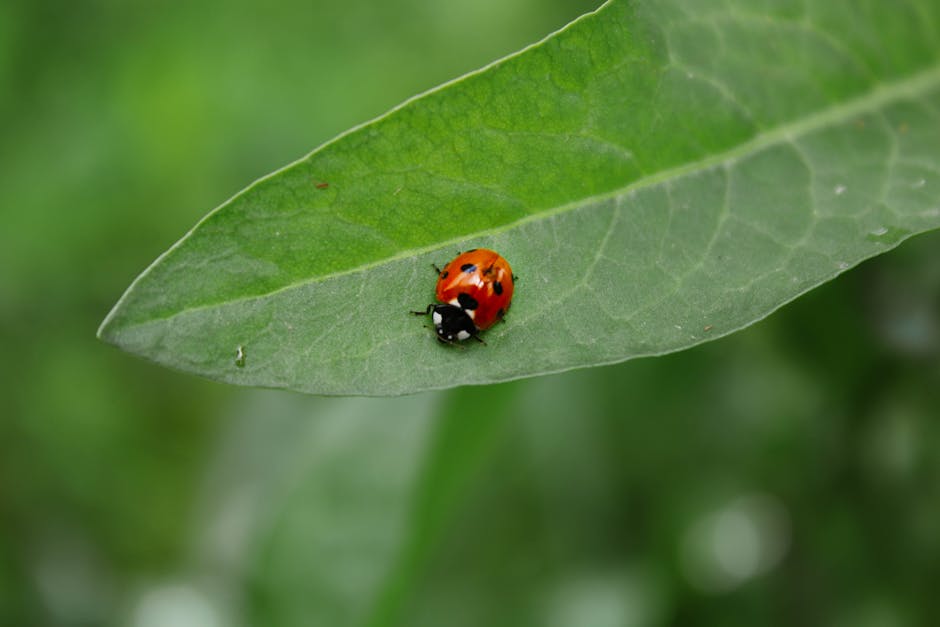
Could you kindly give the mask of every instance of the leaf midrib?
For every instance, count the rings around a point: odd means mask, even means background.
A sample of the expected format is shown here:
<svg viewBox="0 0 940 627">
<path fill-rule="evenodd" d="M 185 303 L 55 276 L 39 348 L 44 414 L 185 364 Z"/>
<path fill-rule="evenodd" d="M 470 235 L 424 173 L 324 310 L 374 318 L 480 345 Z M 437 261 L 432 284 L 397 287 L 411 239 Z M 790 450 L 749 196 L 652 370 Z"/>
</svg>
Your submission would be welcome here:
<svg viewBox="0 0 940 627">
<path fill-rule="evenodd" d="M 292 282 L 266 292 L 185 308 L 165 316 L 154 317 L 129 325 L 135 327 L 172 319 L 180 315 L 232 304 L 260 299 L 305 286 L 348 275 L 357 274 L 388 263 L 416 256 L 472 239 L 496 235 L 525 224 L 579 209 L 587 202 L 597 203 L 629 194 L 636 191 L 724 164 L 731 164 L 746 156 L 757 153 L 766 148 L 786 142 L 792 142 L 795 138 L 863 113 L 870 113 L 889 103 L 922 94 L 940 86 L 940 65 L 935 65 L 901 80 L 881 83 L 851 99 L 793 121 L 758 133 L 749 140 L 722 152 L 645 176 L 626 185 L 595 196 L 589 196 L 528 215 L 515 221 L 423 246 L 405 250 L 397 254 L 340 271 Z M 152 269 L 181 244 L 197 229 L 198 225 L 166 253 L 162 255 L 135 280 L 103 322 L 97 336 L 102 337 L 109 324 L 135 286 L 148 275 Z"/>
</svg>

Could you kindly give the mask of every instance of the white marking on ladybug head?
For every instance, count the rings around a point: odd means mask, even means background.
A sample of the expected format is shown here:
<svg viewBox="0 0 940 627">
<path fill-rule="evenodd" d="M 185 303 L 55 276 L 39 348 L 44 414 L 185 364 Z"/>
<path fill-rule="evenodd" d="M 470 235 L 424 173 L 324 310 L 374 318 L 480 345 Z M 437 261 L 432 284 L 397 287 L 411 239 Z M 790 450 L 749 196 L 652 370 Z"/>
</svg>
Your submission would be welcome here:
<svg viewBox="0 0 940 627">
<path fill-rule="evenodd" d="M 459 307 L 459 299 L 457 298 L 455 298 L 450 301 L 449 302 L 448 304 Z"/>
<path fill-rule="evenodd" d="M 469 317 L 470 317 L 472 321 L 475 317 L 476 310 L 464 310 Z"/>
<path fill-rule="evenodd" d="M 468 339 L 470 337 L 470 333 L 465 330 L 460 330 L 457 334 L 457 339 L 461 341 Z"/>
<path fill-rule="evenodd" d="M 435 325 L 438 326 L 442 323 L 442 317 L 440 313 L 436 311 L 435 310 L 432 314 L 432 320 Z"/>
</svg>

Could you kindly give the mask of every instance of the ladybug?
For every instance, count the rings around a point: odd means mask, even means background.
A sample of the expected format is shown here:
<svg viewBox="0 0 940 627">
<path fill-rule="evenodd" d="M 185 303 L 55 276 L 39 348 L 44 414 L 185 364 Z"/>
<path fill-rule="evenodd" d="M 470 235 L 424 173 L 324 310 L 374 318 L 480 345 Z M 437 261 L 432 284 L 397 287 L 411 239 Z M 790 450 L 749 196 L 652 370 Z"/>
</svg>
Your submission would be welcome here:
<svg viewBox="0 0 940 627">
<path fill-rule="evenodd" d="M 478 334 L 502 319 L 510 305 L 513 294 L 515 277 L 507 260 L 494 251 L 480 248 L 467 251 L 458 255 L 441 270 L 435 266 L 439 276 L 436 288 L 436 298 L 441 304 L 429 304 L 425 311 L 411 311 L 416 315 L 431 315 L 439 342 L 450 344 L 472 338 L 485 344 Z"/>
</svg>

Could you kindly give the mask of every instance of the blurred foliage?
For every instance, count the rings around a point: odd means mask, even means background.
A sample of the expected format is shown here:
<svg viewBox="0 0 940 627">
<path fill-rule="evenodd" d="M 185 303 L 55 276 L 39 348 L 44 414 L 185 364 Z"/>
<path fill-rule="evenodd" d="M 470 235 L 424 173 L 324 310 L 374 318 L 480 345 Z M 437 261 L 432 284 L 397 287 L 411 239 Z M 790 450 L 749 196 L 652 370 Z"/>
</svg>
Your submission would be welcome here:
<svg viewBox="0 0 940 627">
<path fill-rule="evenodd" d="M 402 99 L 529 43 L 593 6 L 589 3 L 487 0 L 462 6 L 423 1 L 322 3 L 59 3 L 15 1 L 0 4 L 0 327 L 7 358 L 0 361 L 0 623 L 14 625 L 519 625 L 926 625 L 940 610 L 935 592 L 940 570 L 940 244 L 937 234 L 917 238 L 804 297 L 746 332 L 680 354 L 496 386 L 394 399 L 321 399 L 219 386 L 143 363 L 93 340 L 96 326 L 129 280 L 224 195 Z"/>
</svg>

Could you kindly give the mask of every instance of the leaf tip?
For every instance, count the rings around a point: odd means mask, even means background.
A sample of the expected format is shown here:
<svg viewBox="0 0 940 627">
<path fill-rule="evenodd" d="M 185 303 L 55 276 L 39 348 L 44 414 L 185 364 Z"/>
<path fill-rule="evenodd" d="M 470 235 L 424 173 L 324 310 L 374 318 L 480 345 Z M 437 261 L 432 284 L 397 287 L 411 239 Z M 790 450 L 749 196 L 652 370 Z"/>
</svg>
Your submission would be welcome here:
<svg viewBox="0 0 940 627">
<path fill-rule="evenodd" d="M 119 325 L 116 324 L 116 315 L 120 305 L 116 304 L 109 312 L 97 328 L 95 335 L 98 340 L 114 345 L 119 345 L 117 338 Z"/>
</svg>

